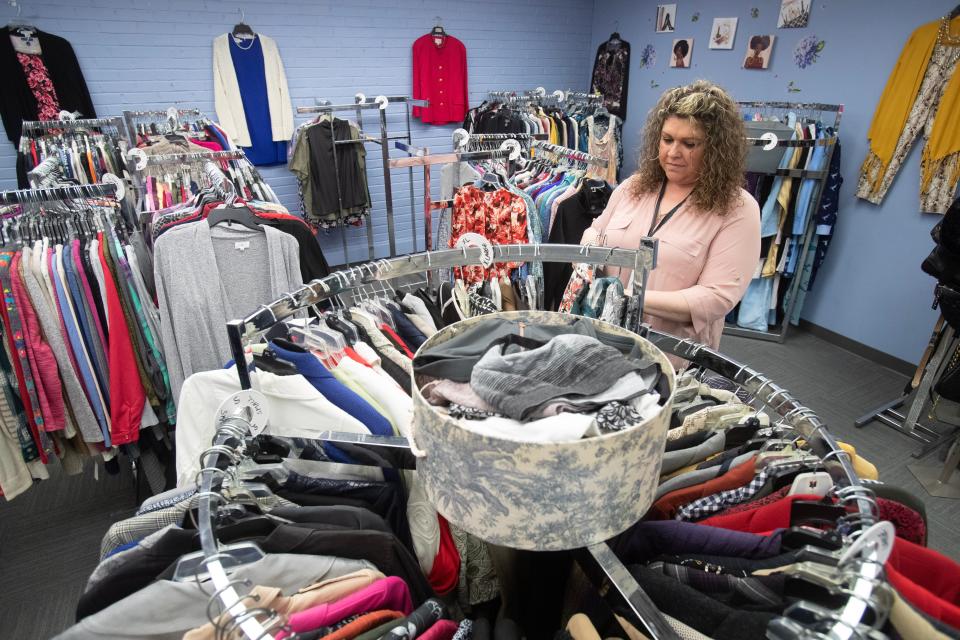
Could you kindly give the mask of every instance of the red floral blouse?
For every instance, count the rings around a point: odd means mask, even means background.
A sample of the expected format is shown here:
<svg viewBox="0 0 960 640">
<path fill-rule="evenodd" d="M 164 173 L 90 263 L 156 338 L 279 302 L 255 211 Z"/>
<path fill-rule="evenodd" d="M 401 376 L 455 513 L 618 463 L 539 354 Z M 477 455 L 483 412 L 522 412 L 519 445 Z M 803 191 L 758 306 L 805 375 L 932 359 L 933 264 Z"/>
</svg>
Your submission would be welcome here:
<svg viewBox="0 0 960 640">
<path fill-rule="evenodd" d="M 463 234 L 471 232 L 484 236 L 493 244 L 526 244 L 528 239 L 527 228 L 527 209 L 524 198 L 505 189 L 486 191 L 469 185 L 461 188 L 455 197 L 451 223 L 450 248 L 455 247 L 457 241 Z M 465 284 L 471 284 L 496 277 L 504 276 L 509 277 L 511 270 L 521 266 L 521 262 L 494 263 L 489 269 L 479 266 L 471 266 L 455 269 L 455 276 L 464 280 Z"/>
</svg>

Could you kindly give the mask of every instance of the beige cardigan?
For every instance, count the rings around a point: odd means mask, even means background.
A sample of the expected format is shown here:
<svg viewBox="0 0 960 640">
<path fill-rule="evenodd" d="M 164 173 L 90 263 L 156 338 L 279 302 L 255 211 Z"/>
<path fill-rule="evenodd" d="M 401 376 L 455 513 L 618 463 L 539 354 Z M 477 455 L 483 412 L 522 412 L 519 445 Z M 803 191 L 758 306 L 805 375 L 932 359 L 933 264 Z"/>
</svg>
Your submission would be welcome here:
<svg viewBox="0 0 960 640">
<path fill-rule="evenodd" d="M 239 89 L 238 83 L 229 48 L 228 34 L 222 34 L 213 40 L 213 65 L 215 106 L 219 123 L 236 145 L 243 147 L 252 146 Z M 268 101 L 273 141 L 286 141 L 291 139 L 294 131 L 293 112 L 284 68 L 275 40 L 258 33 L 263 52 Z"/>
</svg>

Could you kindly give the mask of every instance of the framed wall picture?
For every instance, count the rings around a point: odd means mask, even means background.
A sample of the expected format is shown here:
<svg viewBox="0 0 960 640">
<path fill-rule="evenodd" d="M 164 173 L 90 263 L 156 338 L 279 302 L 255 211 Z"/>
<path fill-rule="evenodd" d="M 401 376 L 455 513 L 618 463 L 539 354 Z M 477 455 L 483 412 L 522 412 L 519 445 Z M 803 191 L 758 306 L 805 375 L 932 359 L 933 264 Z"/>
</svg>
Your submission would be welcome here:
<svg viewBox="0 0 960 640">
<path fill-rule="evenodd" d="M 764 70 L 768 68 L 775 39 L 774 35 L 754 35 L 749 40 L 746 54 L 743 65 L 744 69 Z"/>
<path fill-rule="evenodd" d="M 667 33 L 675 31 L 676 23 L 676 4 L 665 4 L 663 5 L 658 5 L 657 13 L 656 30 L 659 33 Z"/>
<path fill-rule="evenodd" d="M 674 39 L 669 67 L 673 68 L 689 68 L 692 55 L 694 39 L 690 38 L 684 39 Z"/>
<path fill-rule="evenodd" d="M 729 18 L 714 18 L 710 36 L 709 49 L 732 49 L 734 45 L 734 41 L 738 22 L 738 18 L 733 17 Z"/>
<path fill-rule="evenodd" d="M 780 10 L 777 27 L 780 28 L 802 28 L 807 27 L 810 15 L 812 0 L 782 0 Z"/>
</svg>

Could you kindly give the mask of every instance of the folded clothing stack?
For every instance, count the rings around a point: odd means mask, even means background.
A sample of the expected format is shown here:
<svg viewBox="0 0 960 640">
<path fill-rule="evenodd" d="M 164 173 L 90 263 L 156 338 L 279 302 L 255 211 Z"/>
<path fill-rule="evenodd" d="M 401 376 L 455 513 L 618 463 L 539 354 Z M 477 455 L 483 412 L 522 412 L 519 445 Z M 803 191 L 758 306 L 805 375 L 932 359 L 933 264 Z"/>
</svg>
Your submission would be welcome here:
<svg viewBox="0 0 960 640">
<path fill-rule="evenodd" d="M 469 429 L 494 436 L 529 441 L 555 442 L 573 440 L 636 426 L 654 414 L 668 395 L 666 379 L 657 363 L 641 354 L 635 343 L 620 336 L 600 333 L 587 321 L 576 321 L 572 326 L 536 325 L 495 318 L 420 353 L 413 365 L 422 396 L 432 405 L 445 408 L 451 417 L 460 418 Z"/>
</svg>

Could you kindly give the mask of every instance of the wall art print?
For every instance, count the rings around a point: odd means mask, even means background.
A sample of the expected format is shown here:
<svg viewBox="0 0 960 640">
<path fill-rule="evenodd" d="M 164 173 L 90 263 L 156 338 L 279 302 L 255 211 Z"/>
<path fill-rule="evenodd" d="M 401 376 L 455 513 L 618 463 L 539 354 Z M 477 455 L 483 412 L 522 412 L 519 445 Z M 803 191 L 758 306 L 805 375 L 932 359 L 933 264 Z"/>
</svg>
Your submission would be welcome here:
<svg viewBox="0 0 960 640">
<path fill-rule="evenodd" d="M 794 61 L 799 68 L 803 69 L 815 63 L 819 57 L 825 46 L 825 40 L 818 40 L 817 35 L 809 35 L 799 41 L 794 51 Z"/>
<path fill-rule="evenodd" d="M 641 51 L 639 60 L 640 68 L 652 68 L 656 61 L 656 52 L 652 44 L 647 44 Z"/>
<path fill-rule="evenodd" d="M 734 45 L 734 41 L 738 22 L 738 18 L 733 17 L 727 18 L 714 18 L 711 33 L 709 45 L 709 49 L 732 49 Z"/>
<path fill-rule="evenodd" d="M 780 10 L 777 27 L 780 28 L 802 28 L 807 27 L 810 15 L 812 0 L 782 0 Z"/>
<path fill-rule="evenodd" d="M 675 39 L 673 42 L 672 54 L 669 66 L 672 68 L 689 68 L 692 55 L 694 39 L 690 38 L 684 39 Z"/>
<path fill-rule="evenodd" d="M 768 69 L 775 39 L 774 35 L 754 35 L 749 40 L 746 54 L 743 65 L 743 69 L 760 70 Z"/>
<path fill-rule="evenodd" d="M 675 31 L 676 23 L 676 4 L 665 4 L 663 5 L 658 5 L 657 14 L 656 31 L 659 33 L 667 33 Z"/>
</svg>

